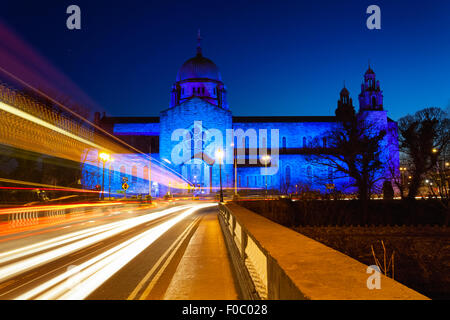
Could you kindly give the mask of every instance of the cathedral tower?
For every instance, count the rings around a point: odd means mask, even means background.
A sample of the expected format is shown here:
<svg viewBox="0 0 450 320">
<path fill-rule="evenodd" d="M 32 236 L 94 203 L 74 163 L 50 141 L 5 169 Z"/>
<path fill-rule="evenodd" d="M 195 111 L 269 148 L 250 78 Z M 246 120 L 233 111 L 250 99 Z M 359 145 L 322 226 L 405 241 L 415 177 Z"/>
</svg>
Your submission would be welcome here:
<svg viewBox="0 0 450 320">
<path fill-rule="evenodd" d="M 215 63 L 209 59 L 203 56 L 202 52 L 200 32 L 199 31 L 197 41 L 197 51 L 196 56 L 186 61 L 181 67 L 178 72 L 175 84 L 172 86 L 171 95 L 170 107 L 177 106 L 194 97 L 198 97 L 212 104 L 224 109 L 228 110 L 228 106 L 226 96 L 226 88 L 222 81 L 219 70 Z"/>
<path fill-rule="evenodd" d="M 359 95 L 359 99 L 360 111 L 383 111 L 383 95 L 380 89 L 380 85 L 378 80 L 376 80 L 376 76 L 373 70 L 371 69 L 369 63 L 369 67 L 364 76 L 364 82 L 361 86 L 361 92 Z"/>
<path fill-rule="evenodd" d="M 353 105 L 352 99 L 350 98 L 350 94 L 344 83 L 344 87 L 341 91 L 340 94 L 340 98 L 338 101 L 338 106 L 336 110 L 335 111 L 337 118 L 342 119 L 348 118 L 354 115 L 355 111 Z"/>
</svg>

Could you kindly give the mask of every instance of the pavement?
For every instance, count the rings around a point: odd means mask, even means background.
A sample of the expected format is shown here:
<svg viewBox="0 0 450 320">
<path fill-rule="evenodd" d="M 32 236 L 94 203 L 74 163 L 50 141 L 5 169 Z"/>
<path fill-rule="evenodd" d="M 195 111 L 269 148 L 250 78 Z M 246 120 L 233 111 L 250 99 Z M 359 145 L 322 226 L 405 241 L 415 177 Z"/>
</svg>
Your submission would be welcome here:
<svg viewBox="0 0 450 320">
<path fill-rule="evenodd" d="M 216 209 L 209 212 L 203 216 L 195 233 L 192 237 L 169 285 L 164 295 L 163 299 L 168 300 L 234 300 L 238 299 L 238 295 L 227 251 L 219 223 Z"/>
</svg>

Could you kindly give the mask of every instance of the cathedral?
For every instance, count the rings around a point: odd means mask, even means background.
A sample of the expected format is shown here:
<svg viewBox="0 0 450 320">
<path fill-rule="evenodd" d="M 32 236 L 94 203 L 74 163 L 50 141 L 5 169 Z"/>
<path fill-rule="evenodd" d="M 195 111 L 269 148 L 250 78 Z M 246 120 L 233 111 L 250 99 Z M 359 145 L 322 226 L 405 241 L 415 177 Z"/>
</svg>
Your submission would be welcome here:
<svg viewBox="0 0 450 320">
<path fill-rule="evenodd" d="M 318 165 L 310 161 L 306 151 L 313 146 L 327 147 L 327 134 L 339 124 L 335 116 L 259 116 L 249 117 L 233 116 L 227 101 L 227 89 L 216 64 L 204 56 L 199 40 L 196 55 L 182 64 L 170 92 L 170 104 L 156 117 L 112 117 L 96 115 L 96 124 L 146 154 L 150 154 L 155 163 L 163 164 L 178 174 L 189 183 L 189 190 L 193 187 L 205 194 L 217 192 L 221 182 L 224 189 L 250 190 L 273 189 L 294 193 L 299 186 L 328 193 L 331 188 L 346 193 L 355 191 L 351 178 L 339 175 L 328 166 Z M 375 73 L 369 65 L 364 77 L 359 96 L 359 107 L 358 116 L 376 123 L 377 130 L 385 130 L 387 134 L 381 143 L 382 152 L 381 159 L 385 166 L 383 181 L 391 179 L 389 164 L 394 164 L 397 171 L 399 164 L 397 123 L 389 118 L 383 106 L 383 94 Z M 129 177 L 129 194 L 148 194 L 150 189 L 153 196 L 163 196 L 171 184 L 153 179 L 149 186 L 148 169 L 132 154 L 116 155 L 110 174 L 110 190 L 119 190 L 124 176 Z M 355 110 L 349 91 L 343 86 L 337 104 L 336 114 L 347 109 Z M 223 157 L 217 159 L 218 149 L 223 150 Z"/>
</svg>

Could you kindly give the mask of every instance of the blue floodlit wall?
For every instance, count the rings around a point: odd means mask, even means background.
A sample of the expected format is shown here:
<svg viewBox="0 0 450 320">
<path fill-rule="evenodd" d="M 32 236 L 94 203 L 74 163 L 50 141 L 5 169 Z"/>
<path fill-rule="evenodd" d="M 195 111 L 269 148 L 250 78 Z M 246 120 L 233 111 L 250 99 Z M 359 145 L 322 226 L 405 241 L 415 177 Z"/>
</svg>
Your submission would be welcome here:
<svg viewBox="0 0 450 320">
<path fill-rule="evenodd" d="M 155 136 L 159 135 L 160 131 L 160 123 L 116 123 L 114 127 L 113 131 L 115 135 L 133 135 L 137 136 L 142 135 Z"/>
<path fill-rule="evenodd" d="M 122 186 L 124 176 L 128 179 L 129 188 L 126 192 L 127 196 L 144 195 L 148 195 L 150 191 L 148 178 L 149 174 L 148 168 L 150 163 L 145 155 L 133 154 L 115 154 L 111 155 L 114 160 L 112 163 L 107 162 L 103 174 L 103 166 L 102 162 L 98 160 L 98 153 L 91 151 L 86 158 L 83 165 L 82 184 L 85 189 L 94 190 L 97 185 L 101 187 L 104 173 L 104 187 L 105 197 L 108 197 L 110 192 L 112 197 L 119 198 L 124 197 Z M 152 196 L 157 197 L 162 196 L 167 187 L 162 181 L 152 181 Z M 158 161 L 157 154 L 152 154 L 153 161 L 150 167 L 154 172 L 158 165 L 156 161 Z"/>
<path fill-rule="evenodd" d="M 195 121 L 201 121 L 204 129 L 216 128 L 220 130 L 226 138 L 225 130 L 231 128 L 235 130 L 241 129 L 245 132 L 250 129 L 256 130 L 257 138 L 257 146 L 262 148 L 263 144 L 259 135 L 259 130 L 266 129 L 267 133 L 265 144 L 268 148 L 272 147 L 272 142 L 271 130 L 277 129 L 279 136 L 278 143 L 280 152 L 277 173 L 272 175 L 264 176 L 264 167 L 260 162 L 258 166 L 239 166 L 237 182 L 239 188 L 265 189 L 266 183 L 269 189 L 279 189 L 294 193 L 297 186 L 306 186 L 313 190 L 327 191 L 326 184 L 334 184 L 337 190 L 345 192 L 353 192 L 357 190 L 351 186 L 351 180 L 339 173 L 333 171 L 326 166 L 315 165 L 307 156 L 299 154 L 283 154 L 283 150 L 307 148 L 314 142 L 322 146 L 327 142 L 322 140 L 331 130 L 340 125 L 336 122 L 240 122 L 232 123 L 231 113 L 227 110 L 220 109 L 198 98 L 194 98 L 176 107 L 161 112 L 160 123 L 140 124 L 116 124 L 113 131 L 117 134 L 130 134 L 139 135 L 160 133 L 160 153 L 152 156 L 171 161 L 171 153 L 175 145 L 180 142 L 170 140 L 172 132 L 179 128 L 190 128 Z M 399 167 L 398 134 L 397 123 L 387 120 L 387 111 L 365 111 L 360 114 L 368 120 L 376 124 L 378 130 L 387 129 L 387 135 L 381 143 L 383 151 L 382 160 L 386 167 L 378 184 L 379 189 L 385 179 L 390 179 L 393 169 L 396 173 Z M 148 182 L 141 178 L 142 165 L 136 164 L 129 158 L 125 161 L 125 171 L 131 183 L 128 194 L 148 194 Z M 209 191 L 211 180 L 213 189 L 212 191 L 216 191 L 219 185 L 219 171 L 217 163 L 212 164 L 211 179 L 207 171 L 210 165 L 203 161 L 198 172 L 202 176 L 204 188 Z M 222 185 L 231 189 L 234 185 L 234 178 L 233 165 L 225 164 L 222 168 Z M 191 181 L 200 179 L 189 170 L 187 165 L 177 165 L 164 163 Z M 120 190 L 121 184 L 120 168 L 113 168 L 111 187 L 113 191 Z M 85 180 L 92 180 L 89 185 L 98 184 L 99 170 L 96 166 L 85 172 Z M 133 165 L 138 167 L 138 178 L 132 178 Z M 165 187 L 154 186 L 160 191 Z M 153 195 L 158 196 L 159 192 Z"/>
<path fill-rule="evenodd" d="M 315 165 L 307 156 L 299 154 L 283 154 L 283 150 L 307 148 L 317 143 L 321 146 L 327 143 L 323 139 L 329 132 L 338 126 L 338 122 L 281 122 L 259 123 L 252 122 L 238 123 L 233 123 L 233 130 L 241 129 L 245 131 L 252 129 L 257 131 L 267 129 L 267 147 L 271 149 L 272 143 L 271 130 L 278 129 L 278 146 L 280 151 L 278 169 L 276 174 L 267 176 L 267 185 L 268 189 L 279 189 L 294 192 L 296 188 L 301 186 L 324 192 L 326 189 L 326 184 L 335 184 L 337 189 L 348 192 L 354 192 L 353 188 L 349 187 L 350 183 L 348 178 L 340 178 L 338 174 L 329 170 L 327 166 Z M 261 172 L 260 168 L 247 167 L 240 167 L 238 170 L 238 186 L 245 188 L 265 188 L 266 182 L 265 177 L 260 176 Z M 263 140 L 258 138 L 258 147 L 263 146 Z"/>
<path fill-rule="evenodd" d="M 227 129 L 240 130 L 247 134 L 253 131 L 256 135 L 255 145 L 242 139 L 233 142 L 239 149 L 244 144 L 251 148 L 280 148 L 275 172 L 267 175 L 263 164 L 259 161 L 255 164 L 238 165 L 237 183 L 240 188 L 262 189 L 266 187 L 288 192 L 296 192 L 296 186 L 323 192 L 327 191 L 327 184 L 333 184 L 337 190 L 347 193 L 356 191 L 350 178 L 332 170 L 324 164 L 320 165 L 311 160 L 302 150 L 314 146 L 327 147 L 326 136 L 339 125 L 334 116 L 326 117 L 274 117 L 268 121 L 250 117 L 236 117 L 235 123 L 226 101 L 226 89 L 218 73 L 217 67 L 208 59 L 204 59 L 199 50 L 196 56 L 181 68 L 176 82 L 172 88 L 170 107 L 160 113 L 159 123 L 114 123 L 113 133 L 118 136 L 131 136 L 137 139 L 141 136 L 159 136 L 159 153 L 151 155 L 195 185 L 201 186 L 205 193 L 218 190 L 219 184 L 219 164 L 214 160 L 215 156 L 208 147 L 214 142 L 204 138 L 212 128 L 221 132 L 223 146 L 231 142 L 225 139 Z M 377 191 L 381 191 L 383 182 L 399 175 L 398 127 L 396 122 L 387 118 L 387 111 L 383 111 L 383 95 L 373 70 L 369 68 L 365 74 L 359 97 L 360 109 L 358 116 L 371 125 L 374 135 L 381 130 L 386 130 L 387 134 L 380 144 L 381 154 L 380 159 L 385 166 L 378 174 Z M 148 194 L 149 184 L 143 177 L 145 164 L 133 155 L 122 155 L 122 160 L 114 164 L 111 183 L 111 190 L 120 190 L 121 176 L 128 175 L 132 183 L 128 192 L 135 194 Z M 186 143 L 192 145 L 189 157 L 181 162 L 173 161 L 174 151 L 183 139 L 172 134 L 178 129 L 193 133 Z M 92 187 L 99 183 L 99 171 L 97 158 L 91 158 L 91 166 L 86 166 L 83 177 L 84 185 Z M 234 169 L 232 161 L 222 165 L 222 183 L 225 188 L 234 188 Z M 341 92 L 338 108 L 353 107 L 348 90 L 344 88 Z M 160 196 L 167 192 L 170 181 L 164 181 L 161 185 L 156 186 L 158 193 L 154 196 Z M 278 131 L 277 146 L 272 144 L 273 129 Z M 195 134 L 196 122 L 201 124 L 201 131 Z M 261 130 L 266 130 L 266 138 L 262 139 Z M 256 158 L 262 158 L 259 153 Z"/>
<path fill-rule="evenodd" d="M 162 161 L 168 160 L 172 163 L 168 165 L 181 174 L 189 180 L 201 185 L 206 193 L 218 188 L 220 183 L 220 177 L 219 166 L 217 162 L 211 163 L 202 159 L 194 159 L 181 164 L 175 164 L 172 153 L 175 147 L 181 142 L 181 138 L 177 141 L 172 141 L 172 135 L 176 129 L 184 129 L 192 133 L 193 127 L 195 123 L 201 121 L 201 126 L 203 131 L 211 129 L 219 130 L 224 138 L 226 137 L 226 129 L 232 128 L 232 118 L 230 110 L 220 108 L 198 97 L 194 97 L 176 106 L 161 112 L 160 117 L 160 157 Z M 233 183 L 233 164 L 222 164 L 222 183 L 225 188 L 231 187 Z M 212 140 L 205 143 L 201 148 L 202 150 L 198 150 L 196 143 L 191 150 L 194 155 L 201 151 L 205 153 L 204 158 L 215 159 L 215 154 L 207 152 L 209 143 L 215 142 Z M 195 137 L 193 133 L 192 136 L 197 141 L 203 136 Z"/>
</svg>

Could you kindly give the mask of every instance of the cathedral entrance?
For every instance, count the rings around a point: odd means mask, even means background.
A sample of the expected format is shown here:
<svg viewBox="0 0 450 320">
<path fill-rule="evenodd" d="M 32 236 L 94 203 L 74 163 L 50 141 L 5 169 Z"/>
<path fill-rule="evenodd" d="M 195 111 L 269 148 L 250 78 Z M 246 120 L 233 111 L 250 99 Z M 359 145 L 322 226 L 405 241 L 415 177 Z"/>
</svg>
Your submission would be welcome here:
<svg viewBox="0 0 450 320">
<path fill-rule="evenodd" d="M 204 194 L 210 194 L 211 178 L 211 170 L 212 166 L 205 161 L 201 159 L 197 158 L 193 158 L 183 164 L 181 170 L 182 175 L 187 179 L 195 186 L 194 193 L 199 195 Z"/>
</svg>

